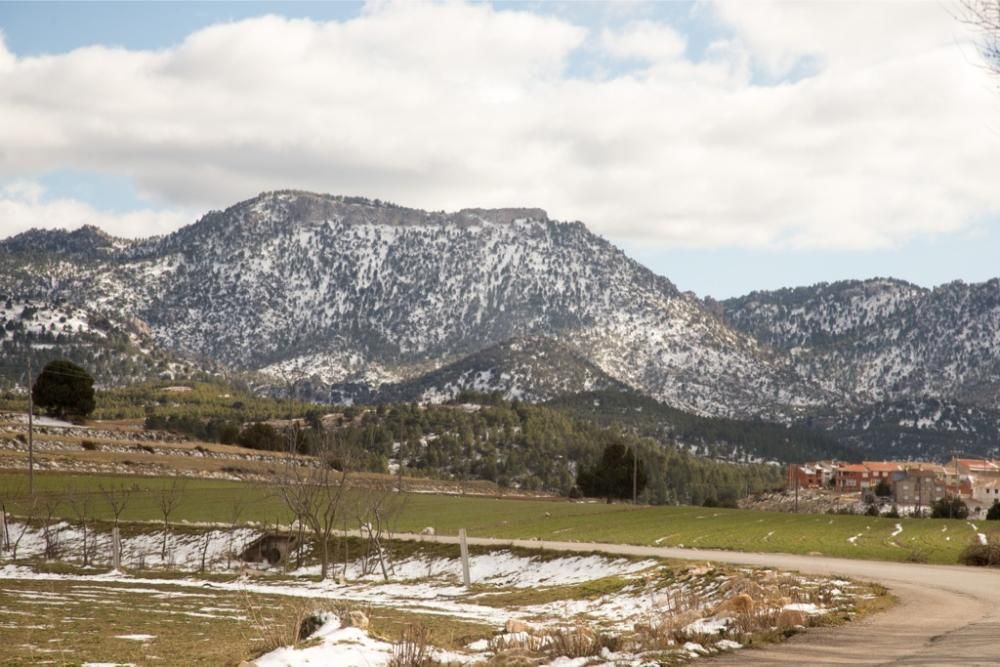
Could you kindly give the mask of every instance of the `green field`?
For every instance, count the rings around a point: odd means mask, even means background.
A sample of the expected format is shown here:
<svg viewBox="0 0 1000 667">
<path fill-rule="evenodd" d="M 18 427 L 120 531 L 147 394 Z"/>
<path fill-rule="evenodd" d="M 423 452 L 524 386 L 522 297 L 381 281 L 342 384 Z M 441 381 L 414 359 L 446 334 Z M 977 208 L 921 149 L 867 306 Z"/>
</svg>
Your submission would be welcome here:
<svg viewBox="0 0 1000 667">
<path fill-rule="evenodd" d="M 453 534 L 464 527 L 471 536 L 605 542 L 805 554 L 815 552 L 830 556 L 893 560 L 924 559 L 938 563 L 956 563 L 959 552 L 976 538 L 976 531 L 964 520 L 892 519 L 863 516 L 798 514 L 681 506 L 632 506 L 624 504 L 408 494 L 396 530 L 413 532 L 432 525 L 439 534 Z M 223 480 L 187 480 L 182 501 L 171 521 L 229 522 L 235 500 L 240 499 L 248 505 L 241 520 L 266 523 L 289 522 L 290 516 L 272 487 Z M 100 486 L 124 484 L 136 489 L 122 518 L 129 521 L 158 520 L 158 491 L 172 482 L 171 478 L 123 477 L 45 473 L 35 476 L 38 495 L 60 494 L 70 487 L 94 494 L 94 514 L 99 518 L 110 518 L 110 511 L 99 492 Z M 0 501 L 14 514 L 24 513 L 24 473 L 0 473 Z M 978 531 L 1000 540 L 1000 522 L 977 521 Z M 63 504 L 56 513 L 70 518 L 70 508 Z M 893 537 L 897 523 L 903 530 Z M 848 539 L 859 535 L 854 544 Z"/>
</svg>

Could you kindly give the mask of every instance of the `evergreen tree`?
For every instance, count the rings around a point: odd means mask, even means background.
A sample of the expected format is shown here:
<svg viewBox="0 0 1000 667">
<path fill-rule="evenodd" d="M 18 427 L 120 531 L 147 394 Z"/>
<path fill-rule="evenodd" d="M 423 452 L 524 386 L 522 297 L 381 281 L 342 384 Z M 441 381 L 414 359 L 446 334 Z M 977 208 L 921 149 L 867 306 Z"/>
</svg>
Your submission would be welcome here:
<svg viewBox="0 0 1000 667">
<path fill-rule="evenodd" d="M 969 511 L 967 506 L 958 496 L 947 496 L 941 498 L 933 503 L 932 508 L 932 518 L 951 518 L 964 519 L 968 517 Z"/>
<path fill-rule="evenodd" d="M 90 414 L 96 407 L 93 379 L 85 369 L 67 360 L 56 360 L 47 364 L 32 387 L 32 397 L 35 405 L 46 410 L 52 415 L 62 418 L 67 417 L 82 418 Z"/>
<path fill-rule="evenodd" d="M 624 499 L 633 497 L 633 473 L 635 472 L 636 491 L 641 492 L 646 485 L 646 474 L 643 465 L 636 466 L 634 453 L 622 443 L 615 442 L 605 446 L 601 459 L 593 466 L 581 469 L 577 478 L 577 484 L 586 496 Z"/>
</svg>

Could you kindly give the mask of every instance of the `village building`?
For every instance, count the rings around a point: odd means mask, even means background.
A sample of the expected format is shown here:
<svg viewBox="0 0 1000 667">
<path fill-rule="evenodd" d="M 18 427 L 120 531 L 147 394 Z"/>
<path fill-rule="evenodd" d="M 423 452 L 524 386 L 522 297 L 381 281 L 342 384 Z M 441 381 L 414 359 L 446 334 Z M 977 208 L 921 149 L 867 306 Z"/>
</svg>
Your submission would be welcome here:
<svg viewBox="0 0 1000 667">
<path fill-rule="evenodd" d="M 818 468 L 813 464 L 789 464 L 786 469 L 786 487 L 790 489 L 809 489 L 820 488 L 822 483 Z"/>
<path fill-rule="evenodd" d="M 993 505 L 994 501 L 1000 501 L 1000 481 L 991 480 L 981 482 L 972 484 L 972 492 L 969 504 L 970 511 L 978 515 L 986 511 Z"/>
<path fill-rule="evenodd" d="M 835 487 L 838 491 L 845 492 L 863 492 L 872 487 L 870 473 L 867 467 L 862 464 L 846 464 L 838 467 L 836 472 L 835 481 Z"/>
<path fill-rule="evenodd" d="M 922 464 L 897 473 L 892 482 L 892 494 L 893 500 L 896 504 L 923 507 L 929 506 L 949 493 L 942 465 Z"/>
<path fill-rule="evenodd" d="M 873 489 L 883 482 L 890 489 L 893 475 L 903 470 L 902 464 L 893 462 L 881 461 L 883 462 L 865 461 L 861 464 L 868 470 L 870 486 Z"/>
</svg>

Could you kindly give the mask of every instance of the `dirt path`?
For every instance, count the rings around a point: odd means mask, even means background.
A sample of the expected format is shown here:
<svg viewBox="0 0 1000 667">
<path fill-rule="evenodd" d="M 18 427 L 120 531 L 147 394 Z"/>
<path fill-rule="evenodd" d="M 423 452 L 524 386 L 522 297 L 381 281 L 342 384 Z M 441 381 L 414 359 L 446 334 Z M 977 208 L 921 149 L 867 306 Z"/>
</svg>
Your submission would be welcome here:
<svg viewBox="0 0 1000 667">
<path fill-rule="evenodd" d="M 489 546 L 514 546 L 574 552 L 578 551 L 691 560 L 707 560 L 757 566 L 766 566 L 812 574 L 841 576 L 878 582 L 888 587 L 899 599 L 899 604 L 888 611 L 844 627 L 813 629 L 782 644 L 759 649 L 747 649 L 697 662 L 718 665 L 875 665 L 940 666 L 1000 665 L 1000 572 L 956 566 L 925 565 L 791 555 L 650 547 L 611 544 L 470 538 L 468 543 Z M 430 538 L 412 535 L 402 537 L 456 543 L 458 538 L 441 536 Z"/>
</svg>

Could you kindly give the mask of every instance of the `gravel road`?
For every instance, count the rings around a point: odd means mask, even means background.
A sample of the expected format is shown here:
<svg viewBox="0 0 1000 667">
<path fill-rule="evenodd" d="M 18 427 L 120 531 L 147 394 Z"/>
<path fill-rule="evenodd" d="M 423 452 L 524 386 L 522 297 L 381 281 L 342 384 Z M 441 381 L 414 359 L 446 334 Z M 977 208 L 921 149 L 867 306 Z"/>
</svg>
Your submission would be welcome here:
<svg viewBox="0 0 1000 667">
<path fill-rule="evenodd" d="M 697 660 L 699 664 L 724 665 L 878 665 L 943 666 L 1000 665 L 1000 571 L 956 566 L 926 565 L 794 555 L 651 547 L 615 544 L 469 538 L 469 544 L 492 546 L 514 546 L 572 552 L 578 551 L 766 566 L 812 574 L 840 576 L 877 582 L 887 586 L 900 602 L 887 611 L 841 627 L 812 629 L 781 644 L 758 649 L 750 648 L 708 659 Z M 424 538 L 413 535 L 409 539 L 429 539 L 437 542 L 456 543 L 458 538 L 447 536 Z"/>
</svg>

